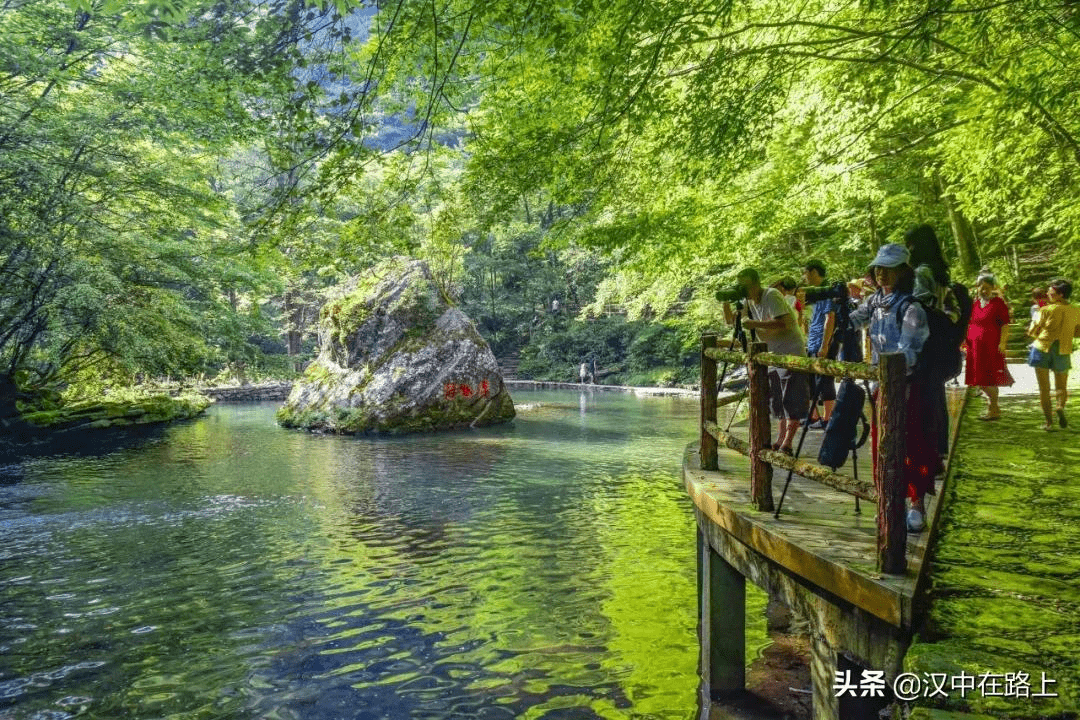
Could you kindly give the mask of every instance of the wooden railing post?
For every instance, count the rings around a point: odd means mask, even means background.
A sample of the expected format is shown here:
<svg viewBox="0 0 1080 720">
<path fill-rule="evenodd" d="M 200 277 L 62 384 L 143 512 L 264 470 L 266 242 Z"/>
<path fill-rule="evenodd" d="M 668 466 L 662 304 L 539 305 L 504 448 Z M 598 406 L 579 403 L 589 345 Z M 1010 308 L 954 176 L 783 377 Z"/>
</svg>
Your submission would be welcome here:
<svg viewBox="0 0 1080 720">
<path fill-rule="evenodd" d="M 747 365 L 749 384 L 749 424 L 751 492 L 752 502 L 756 509 L 771 512 L 774 508 L 772 493 L 772 466 L 759 457 L 759 450 L 771 447 L 771 427 L 769 413 L 769 404 L 768 367 L 753 362 L 754 355 L 767 351 L 766 343 L 754 343 L 750 345 Z"/>
<path fill-rule="evenodd" d="M 880 573 L 903 574 L 906 569 L 906 543 L 907 535 L 905 505 L 906 487 L 903 477 L 903 468 L 906 455 L 905 421 L 906 417 L 907 366 L 903 353 L 890 353 L 879 356 L 881 376 L 877 415 L 880 423 L 875 483 L 878 491 L 877 534 L 877 565 Z"/>
<path fill-rule="evenodd" d="M 706 356 L 705 350 L 718 347 L 718 340 L 716 335 L 704 335 L 702 339 L 700 401 L 701 416 L 700 425 L 700 462 L 702 470 L 718 470 L 718 442 L 706 429 L 706 422 L 717 423 L 717 361 Z"/>
</svg>

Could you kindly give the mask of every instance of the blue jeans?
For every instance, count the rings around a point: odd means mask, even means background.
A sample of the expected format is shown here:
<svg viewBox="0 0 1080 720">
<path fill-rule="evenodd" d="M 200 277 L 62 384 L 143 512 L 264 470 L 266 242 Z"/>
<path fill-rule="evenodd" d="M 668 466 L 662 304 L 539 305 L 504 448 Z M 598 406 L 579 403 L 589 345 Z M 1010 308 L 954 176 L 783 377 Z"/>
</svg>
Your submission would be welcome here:
<svg viewBox="0 0 1080 720">
<path fill-rule="evenodd" d="M 1071 369 L 1071 358 L 1069 354 L 1060 354 L 1059 341 L 1055 341 L 1048 352 L 1043 352 L 1034 346 L 1031 347 L 1027 363 L 1034 368 L 1043 368 L 1048 369 L 1056 373 L 1065 372 Z"/>
</svg>

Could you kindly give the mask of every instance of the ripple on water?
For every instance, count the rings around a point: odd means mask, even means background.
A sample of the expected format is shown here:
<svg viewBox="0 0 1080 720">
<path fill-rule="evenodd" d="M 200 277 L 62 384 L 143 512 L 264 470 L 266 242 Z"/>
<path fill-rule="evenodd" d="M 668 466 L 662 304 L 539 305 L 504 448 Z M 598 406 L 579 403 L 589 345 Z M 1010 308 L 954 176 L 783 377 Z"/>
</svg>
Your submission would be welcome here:
<svg viewBox="0 0 1080 720">
<path fill-rule="evenodd" d="M 2 615 L 33 627 L 0 626 L 0 645 L 20 648 L 8 659 L 9 683 L 68 666 L 56 659 L 92 656 L 104 664 L 67 675 L 13 701 L 28 712 L 76 712 L 98 717 L 297 718 L 327 720 L 357 715 L 393 718 L 627 717 L 688 718 L 693 715 L 697 680 L 692 516 L 677 476 L 681 450 L 693 435 L 697 404 L 665 414 L 642 411 L 651 401 L 613 396 L 580 402 L 575 394 L 569 404 L 508 428 L 404 439 L 341 438 L 284 431 L 272 425 L 273 406 L 213 409 L 207 419 L 169 429 L 162 441 L 97 459 L 67 458 L 29 465 L 23 480 L 28 501 L 7 505 L 2 527 L 25 553 L 6 556 L 0 566 Z"/>
</svg>

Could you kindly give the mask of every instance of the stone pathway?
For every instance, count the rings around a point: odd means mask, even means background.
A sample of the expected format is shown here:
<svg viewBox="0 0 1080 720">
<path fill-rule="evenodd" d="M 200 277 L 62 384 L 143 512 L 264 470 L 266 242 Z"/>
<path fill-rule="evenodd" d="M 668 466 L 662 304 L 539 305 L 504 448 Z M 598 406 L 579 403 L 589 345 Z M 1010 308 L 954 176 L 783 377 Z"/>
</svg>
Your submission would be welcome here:
<svg viewBox="0 0 1080 720">
<path fill-rule="evenodd" d="M 1024 363 L 1009 363 L 1008 368 L 1016 382 L 1011 388 L 1001 388 L 1001 395 L 1030 395 L 1038 393 L 1038 387 L 1033 368 Z M 1073 390 L 1080 390 L 1080 351 L 1071 355 L 1073 369 L 1070 373 L 1069 380 L 1069 387 Z"/>
</svg>

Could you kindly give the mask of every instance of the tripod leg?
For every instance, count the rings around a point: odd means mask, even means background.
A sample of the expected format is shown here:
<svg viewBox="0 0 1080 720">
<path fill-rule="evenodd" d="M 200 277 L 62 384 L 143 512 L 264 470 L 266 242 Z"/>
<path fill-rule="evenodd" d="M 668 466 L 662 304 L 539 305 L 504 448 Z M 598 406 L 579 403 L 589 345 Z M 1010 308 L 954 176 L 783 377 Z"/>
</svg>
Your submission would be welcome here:
<svg viewBox="0 0 1080 720">
<path fill-rule="evenodd" d="M 737 317 L 736 324 L 728 348 L 729 351 L 734 351 L 737 341 L 740 341 L 744 352 L 747 350 L 746 341 L 741 329 L 741 323 L 738 321 L 741 315 Z M 724 361 L 724 363 L 718 379 L 715 391 L 717 395 L 723 390 L 723 383 L 726 377 L 729 365 L 728 361 Z"/>
<path fill-rule="evenodd" d="M 858 481 L 857 456 L 857 446 L 853 445 L 852 448 L 852 464 L 853 476 L 856 481 Z M 859 497 L 855 496 L 855 514 L 861 514 L 860 501 Z"/>
<path fill-rule="evenodd" d="M 794 473 L 794 469 L 788 471 L 787 476 L 782 493 L 774 514 L 774 518 L 778 519 L 786 494 Z M 809 428 L 808 424 L 801 426 L 801 434 L 794 455 L 797 458 L 802 447 Z"/>
<path fill-rule="evenodd" d="M 837 312 L 836 326 L 826 351 L 826 357 L 830 359 L 835 358 L 840 347 L 842 335 L 849 323 L 848 311 Z M 816 375 L 810 374 L 813 383 L 812 400 L 809 408 L 816 408 L 821 394 L 821 384 L 816 379 Z M 788 473 L 782 493 L 773 517 L 778 519 L 788 487 L 793 475 L 793 470 Z M 794 457 L 798 458 L 809 428 L 809 423 L 803 425 L 798 444 L 794 452 Z"/>
<path fill-rule="evenodd" d="M 794 473 L 794 470 L 789 470 L 787 476 L 782 493 L 774 514 L 774 518 L 778 519 L 789 486 Z M 799 440 L 794 452 L 794 458 L 798 458 L 809 430 L 809 423 L 802 425 Z M 820 387 L 816 382 L 812 398 L 811 407 L 816 405 L 820 396 Z"/>
</svg>

